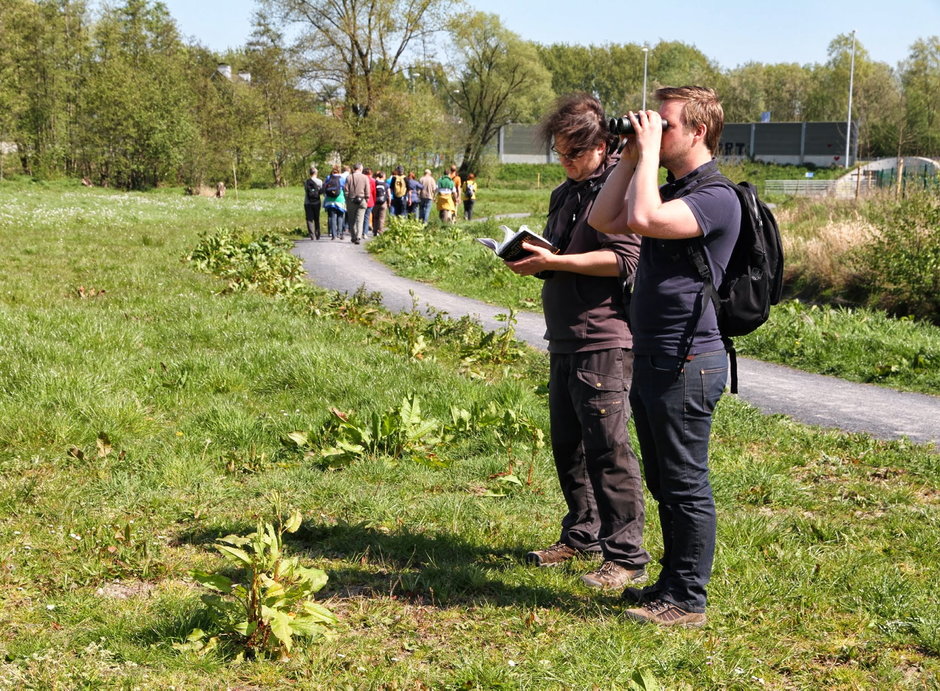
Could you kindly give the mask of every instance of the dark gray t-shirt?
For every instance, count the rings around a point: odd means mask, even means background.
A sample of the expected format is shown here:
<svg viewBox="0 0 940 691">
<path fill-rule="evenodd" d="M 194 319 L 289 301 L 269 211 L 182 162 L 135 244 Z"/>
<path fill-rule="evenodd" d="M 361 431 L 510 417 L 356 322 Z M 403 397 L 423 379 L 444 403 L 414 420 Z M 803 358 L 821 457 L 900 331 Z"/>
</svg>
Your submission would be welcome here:
<svg viewBox="0 0 940 691">
<path fill-rule="evenodd" d="M 685 352 L 691 338 L 690 355 L 723 349 L 714 307 L 704 301 L 703 283 L 687 254 L 687 240 L 663 240 L 643 237 L 631 305 L 631 325 L 634 351 L 638 354 L 661 354 L 679 356 Z M 704 234 L 703 243 L 715 285 L 720 285 L 739 233 L 741 218 L 741 206 L 736 192 L 726 184 L 715 181 L 698 184 L 705 177 L 717 173 L 717 165 L 711 161 L 677 181 L 666 184 L 659 190 L 664 201 L 681 198 L 690 208 Z"/>
</svg>

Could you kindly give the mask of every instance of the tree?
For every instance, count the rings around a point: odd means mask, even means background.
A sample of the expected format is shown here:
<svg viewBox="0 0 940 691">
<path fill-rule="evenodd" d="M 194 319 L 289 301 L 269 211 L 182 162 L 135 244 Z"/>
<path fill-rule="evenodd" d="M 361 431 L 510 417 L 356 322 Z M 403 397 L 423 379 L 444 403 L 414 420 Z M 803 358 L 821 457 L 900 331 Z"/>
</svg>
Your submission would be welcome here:
<svg viewBox="0 0 940 691">
<path fill-rule="evenodd" d="M 861 42 L 855 41 L 854 81 L 851 79 L 853 38 L 850 34 L 840 34 L 831 41 L 828 48 L 829 59 L 825 65 L 814 67 L 806 116 L 807 120 L 843 121 L 847 118 L 849 83 L 853 81 L 853 107 L 852 120 L 858 122 L 859 152 L 861 156 L 893 154 L 896 125 L 902 117 L 900 107 L 900 83 L 889 65 L 872 61 Z"/>
<path fill-rule="evenodd" d="M 304 111 L 313 109 L 312 94 L 300 92 L 297 88 L 298 71 L 292 63 L 283 44 L 283 34 L 276 29 L 264 13 L 256 13 L 255 26 L 247 47 L 247 63 L 251 77 L 251 90 L 257 98 L 263 128 L 266 152 L 274 184 L 278 186 L 285 186 L 285 168 L 302 150 L 301 140 L 310 130 L 309 119 L 305 118 Z"/>
<path fill-rule="evenodd" d="M 576 92 L 585 92 L 596 96 L 611 115 L 623 113 L 640 108 L 642 101 L 643 67 L 644 59 L 642 46 L 631 44 L 601 46 L 582 46 L 562 44 L 536 47 L 541 60 L 552 75 L 552 88 L 556 94 L 566 94 Z"/>
<path fill-rule="evenodd" d="M 908 58 L 901 65 L 901 78 L 905 99 L 905 123 L 911 140 L 910 153 L 925 155 L 937 155 L 940 151 L 940 38 L 933 36 L 926 39 L 920 39 L 911 46 Z"/>
<path fill-rule="evenodd" d="M 771 116 L 774 120 L 783 122 L 804 121 L 804 110 L 810 87 L 810 72 L 799 64 L 793 63 L 780 63 L 766 66 L 764 77 L 765 81 L 766 107 L 763 109 L 771 112 Z"/>
<path fill-rule="evenodd" d="M 183 164 L 183 180 L 189 185 L 196 187 L 208 181 L 224 181 L 230 185 L 236 183 L 243 184 L 263 175 L 267 177 L 269 168 L 264 136 L 262 105 L 251 84 L 243 82 L 237 75 L 230 80 L 217 69 L 220 62 L 237 68 L 236 74 L 247 70 L 247 57 L 243 50 L 226 53 L 221 57 L 205 49 L 194 47 L 187 49 L 190 57 L 189 80 L 195 99 L 192 108 L 194 121 L 198 131 L 193 143 L 185 152 Z"/>
<path fill-rule="evenodd" d="M 537 48 L 540 59 L 552 76 L 552 87 L 557 95 L 580 91 L 595 95 L 610 114 L 623 114 L 630 110 L 638 110 L 643 102 L 643 71 L 644 61 L 643 46 L 636 44 L 615 44 L 601 47 L 556 44 Z M 648 76 L 648 88 L 651 93 L 657 86 L 691 84 L 708 84 L 718 88 L 721 72 L 706 56 L 696 49 L 677 42 L 661 42 L 650 49 L 647 56 Z M 647 97 L 647 108 L 655 106 Z"/>
<path fill-rule="evenodd" d="M 459 57 L 455 71 L 457 75 L 448 96 L 458 109 L 464 121 L 464 156 L 461 168 L 461 174 L 478 171 L 485 147 L 491 142 L 503 125 L 515 122 L 530 122 L 539 116 L 552 96 L 550 75 L 540 61 L 535 47 L 503 27 L 496 15 L 483 13 L 466 13 L 456 18 L 448 25 Z"/>
<path fill-rule="evenodd" d="M 784 63 L 768 65 L 760 63 L 748 63 L 728 72 L 727 85 L 721 95 L 726 122 L 757 122 L 762 112 L 770 112 L 773 120 L 779 122 L 800 121 L 809 90 L 809 71 L 795 63 Z"/>
<path fill-rule="evenodd" d="M 85 2 L 70 0 L 7 0 L 0 15 L 0 140 L 13 140 L 17 145 L 23 171 L 31 175 L 49 176 L 70 172 L 72 167 L 72 127 L 79 88 L 80 69 L 88 44 Z"/>
<path fill-rule="evenodd" d="M 650 50 L 648 67 L 651 90 L 660 87 L 696 84 L 705 85 L 715 89 L 720 94 L 724 92 L 726 78 L 717 65 L 695 47 L 672 41 L 662 41 Z"/>
<path fill-rule="evenodd" d="M 0 16 L 0 146 L 10 143 L 14 143 L 22 137 L 20 125 L 20 119 L 24 110 L 22 68 L 26 55 L 26 43 L 23 28 L 32 23 L 35 5 L 25 0 L 9 0 Z M 4 154 L 0 150 L 0 180 L 4 173 Z"/>
<path fill-rule="evenodd" d="M 299 24 L 301 31 L 296 47 L 306 57 L 305 78 L 316 87 L 335 86 L 341 90 L 347 116 L 368 117 L 385 90 L 410 62 L 410 51 L 415 45 L 425 42 L 443 26 L 443 13 L 447 0 L 267 0 L 275 18 L 287 24 Z"/>
<path fill-rule="evenodd" d="M 763 111 L 770 109 L 766 106 L 768 99 L 765 90 L 767 75 L 766 66 L 760 63 L 748 63 L 730 71 L 727 90 L 721 96 L 726 122 L 755 122 Z"/>
<path fill-rule="evenodd" d="M 150 4 L 149 0 L 125 0 L 124 5 L 106 11 L 94 30 L 94 50 L 82 96 L 80 113 L 81 151 L 86 174 L 105 184 L 134 189 L 156 185 L 164 178 L 177 179 L 184 159 L 184 153 L 192 143 L 197 131 L 192 115 L 194 100 L 187 78 L 188 54 L 180 41 L 176 27 L 162 3 Z"/>
<path fill-rule="evenodd" d="M 593 46 L 562 44 L 552 44 L 550 45 L 536 45 L 536 50 L 543 65 L 550 72 L 552 89 L 555 94 L 566 94 L 576 92 L 594 93 L 595 89 L 594 81 L 597 77 L 606 78 L 599 66 L 598 54 L 601 49 Z"/>
</svg>

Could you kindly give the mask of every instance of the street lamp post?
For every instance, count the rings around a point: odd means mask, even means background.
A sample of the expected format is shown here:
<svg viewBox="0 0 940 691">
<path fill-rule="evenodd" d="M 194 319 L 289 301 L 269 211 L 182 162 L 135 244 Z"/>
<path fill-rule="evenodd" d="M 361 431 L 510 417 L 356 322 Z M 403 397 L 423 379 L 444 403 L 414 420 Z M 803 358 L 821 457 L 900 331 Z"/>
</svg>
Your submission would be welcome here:
<svg viewBox="0 0 940 691">
<path fill-rule="evenodd" d="M 850 75 L 848 99 L 848 107 L 845 156 L 845 166 L 847 170 L 849 166 L 850 147 L 852 130 L 852 123 L 851 119 L 852 113 L 852 103 L 854 79 L 855 49 L 856 51 L 856 32 L 853 28 L 852 35 L 852 48 L 850 68 Z"/>
<path fill-rule="evenodd" d="M 646 111 L 647 89 L 648 57 L 649 49 L 647 45 L 644 45 L 642 49 L 644 56 L 643 82 L 642 105 L 642 110 Z"/>
</svg>

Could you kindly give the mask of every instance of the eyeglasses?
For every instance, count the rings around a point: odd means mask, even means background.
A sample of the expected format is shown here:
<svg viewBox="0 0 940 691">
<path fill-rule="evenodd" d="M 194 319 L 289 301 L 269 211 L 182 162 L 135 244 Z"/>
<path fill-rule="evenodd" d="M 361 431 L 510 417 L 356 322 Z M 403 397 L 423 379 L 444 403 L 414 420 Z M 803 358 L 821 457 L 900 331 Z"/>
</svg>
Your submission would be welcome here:
<svg viewBox="0 0 940 691">
<path fill-rule="evenodd" d="M 559 158 L 572 162 L 584 155 L 588 149 L 575 149 L 567 153 L 559 151 L 554 145 L 550 148 Z"/>
</svg>

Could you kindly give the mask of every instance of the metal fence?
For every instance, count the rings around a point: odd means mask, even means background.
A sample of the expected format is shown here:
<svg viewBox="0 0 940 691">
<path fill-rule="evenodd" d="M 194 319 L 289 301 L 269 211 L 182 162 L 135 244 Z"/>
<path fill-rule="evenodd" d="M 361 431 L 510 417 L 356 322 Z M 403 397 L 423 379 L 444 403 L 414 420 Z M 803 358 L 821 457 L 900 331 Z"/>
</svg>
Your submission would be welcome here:
<svg viewBox="0 0 940 691">
<path fill-rule="evenodd" d="M 794 179 L 792 180 L 766 180 L 764 184 L 764 193 L 769 194 L 783 194 L 793 196 L 822 197 L 850 198 L 868 191 L 871 187 L 870 181 L 866 179 L 862 180 L 863 184 L 857 188 L 855 180 L 826 180 Z"/>
<path fill-rule="evenodd" d="M 940 164 L 930 159 L 919 157 L 908 157 L 899 159 L 881 159 L 859 167 L 836 180 L 793 179 L 789 180 L 765 180 L 764 193 L 776 193 L 794 196 L 826 196 L 840 198 L 851 198 L 865 195 L 879 189 L 891 189 L 903 193 L 925 191 L 940 192 Z"/>
</svg>

